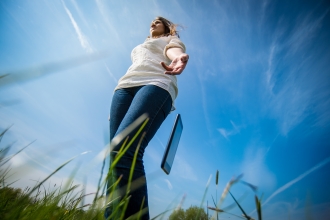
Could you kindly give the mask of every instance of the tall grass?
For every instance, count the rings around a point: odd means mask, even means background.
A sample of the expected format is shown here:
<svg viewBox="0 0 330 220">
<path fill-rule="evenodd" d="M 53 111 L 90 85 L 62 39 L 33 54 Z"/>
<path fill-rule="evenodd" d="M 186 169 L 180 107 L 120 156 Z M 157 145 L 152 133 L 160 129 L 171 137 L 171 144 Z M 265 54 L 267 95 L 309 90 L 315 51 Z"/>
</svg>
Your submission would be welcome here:
<svg viewBox="0 0 330 220">
<path fill-rule="evenodd" d="M 108 174 L 103 181 L 100 179 L 92 204 L 83 204 L 84 198 L 91 194 L 83 194 L 84 190 L 77 191 L 79 186 L 73 183 L 74 174 L 67 183 L 62 186 L 55 187 L 52 189 L 45 189 L 45 182 L 73 160 L 74 158 L 69 160 L 61 165 L 44 179 L 31 188 L 25 188 L 24 190 L 12 188 L 6 181 L 9 174 L 10 167 L 3 166 L 13 157 L 26 148 L 26 146 L 12 156 L 7 156 L 10 146 L 5 147 L 0 150 L 0 218 L 4 220 L 23 219 L 100 219 L 104 220 L 104 213 L 107 206 L 111 205 L 115 205 L 112 213 L 109 218 L 122 219 L 129 200 L 129 193 L 133 190 L 139 187 L 136 181 L 132 181 L 133 172 L 138 150 L 137 148 L 134 159 L 133 164 L 131 168 L 128 187 L 125 187 L 126 191 L 122 193 L 122 189 L 116 189 L 120 179 L 114 181 L 114 185 L 107 186 L 107 179 L 110 178 L 114 171 L 114 167 L 118 161 L 125 153 L 133 142 L 141 133 L 148 120 L 147 116 L 143 115 L 138 119 L 121 134 L 114 138 L 110 145 L 107 155 L 113 150 L 116 145 L 120 142 L 132 131 L 139 126 L 139 128 L 135 135 L 129 140 L 127 137 L 110 167 Z M 130 218 L 134 219 L 138 219 L 145 210 L 142 210 Z M 103 192 L 99 195 L 100 190 L 104 191 L 108 187 L 109 194 L 106 199 Z M 9 128 L 0 133 L 0 141 L 8 130 Z M 104 157 L 103 163 L 106 161 Z"/>
<path fill-rule="evenodd" d="M 65 185 L 46 189 L 44 183 L 74 159 L 73 158 L 62 164 L 44 179 L 31 188 L 19 189 L 15 189 L 11 187 L 11 183 L 6 183 L 6 179 L 10 172 L 10 167 L 5 166 L 9 161 L 28 146 L 24 147 L 13 155 L 7 156 L 11 145 L 0 149 L 0 216 L 2 220 L 25 219 L 97 219 L 104 220 L 104 212 L 109 205 L 114 207 L 109 219 L 124 219 L 124 216 L 130 196 L 130 192 L 140 187 L 137 181 L 132 181 L 133 172 L 139 147 L 136 150 L 130 173 L 128 186 L 124 190 L 117 187 L 121 178 L 112 181 L 113 184 L 109 186 L 106 180 L 112 177 L 115 165 L 141 133 L 148 120 L 147 116 L 143 115 L 138 119 L 121 134 L 115 137 L 108 147 L 104 157 L 101 173 L 96 192 L 89 194 L 85 194 L 84 190 L 78 190 L 79 186 L 73 183 L 74 172 Z M 248 186 L 256 193 L 257 188 L 251 184 L 241 180 L 242 174 L 230 180 L 224 189 L 217 205 L 212 197 L 215 207 L 206 207 L 215 212 L 211 219 L 219 219 L 219 214 L 226 212 L 229 207 L 225 208 L 220 208 L 221 204 L 229 193 L 234 201 L 234 205 L 238 206 L 241 211 L 241 215 L 228 213 L 242 219 L 253 220 L 236 199 L 230 190 L 233 185 L 240 182 Z M 106 155 L 109 155 L 116 145 L 124 141 L 116 156 L 109 167 L 109 171 L 106 177 L 102 180 L 102 174 L 105 162 Z M 258 219 L 262 220 L 261 202 L 257 195 L 255 195 L 255 203 Z M 202 210 L 211 180 L 211 175 L 205 189 L 199 210 Z M 138 219 L 148 210 L 140 208 L 139 212 L 128 219 Z M 92 204 L 84 204 L 85 196 L 95 195 Z M 166 213 L 172 210 L 168 208 L 163 212 L 158 215 L 153 219 L 163 219 Z M 139 129 L 131 139 L 126 136 L 139 126 Z M 218 186 L 219 171 L 217 169 L 216 176 L 216 191 Z M 9 128 L 6 128 L 0 135 L 0 142 L 5 134 Z M 202 213 L 199 211 L 196 216 L 197 220 Z M 109 192 L 107 197 L 103 196 L 105 191 Z M 140 142 L 145 134 L 141 134 Z M 184 199 L 179 205 L 180 210 Z"/>
<path fill-rule="evenodd" d="M 242 174 L 237 177 L 234 177 L 229 181 L 224 189 L 219 201 L 216 205 L 212 195 L 213 202 L 215 207 L 206 207 L 209 209 L 214 211 L 214 215 L 210 218 L 215 220 L 215 215 L 218 220 L 218 214 L 223 213 L 227 213 L 242 219 L 253 220 L 255 219 L 253 218 L 247 214 L 247 213 L 238 201 L 233 195 L 230 190 L 235 183 L 241 183 L 248 186 L 248 187 L 252 189 L 255 194 L 255 203 L 258 216 L 258 220 L 262 220 L 261 202 L 258 196 L 257 195 L 257 187 L 253 185 L 242 180 L 243 174 Z M 224 208 L 219 209 L 221 205 L 223 201 L 224 201 L 228 194 L 231 196 L 234 201 L 234 203 Z M 227 212 L 230 208 L 234 207 L 234 205 L 238 207 L 242 213 L 239 215 Z M 216 176 L 216 188 L 218 184 L 219 172 L 217 169 Z"/>
<path fill-rule="evenodd" d="M 12 158 L 20 152 L 20 151 L 11 156 L 7 156 L 10 146 L 9 146 L 0 150 L 0 162 L 1 166 L 0 171 L 0 219 L 8 220 L 19 219 L 99 219 L 103 219 L 102 207 L 91 206 L 92 208 L 83 209 L 90 205 L 85 206 L 81 204 L 85 196 L 81 191 L 77 191 L 78 185 L 74 185 L 70 179 L 63 187 L 61 186 L 46 189 L 45 182 L 56 173 L 69 163 L 72 159 L 66 162 L 60 166 L 43 180 L 38 183 L 32 188 L 26 187 L 25 190 L 12 188 L 11 183 L 7 183 L 6 181 L 10 172 L 10 166 L 3 166 Z M 6 132 L 8 129 L 0 134 L 0 140 Z"/>
</svg>

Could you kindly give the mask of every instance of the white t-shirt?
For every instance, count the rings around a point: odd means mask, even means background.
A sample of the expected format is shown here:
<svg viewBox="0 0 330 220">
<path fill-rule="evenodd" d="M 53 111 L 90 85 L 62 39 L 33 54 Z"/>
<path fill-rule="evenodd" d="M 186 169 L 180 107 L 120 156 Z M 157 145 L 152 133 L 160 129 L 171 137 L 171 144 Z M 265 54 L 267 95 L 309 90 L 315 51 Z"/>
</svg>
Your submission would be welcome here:
<svg viewBox="0 0 330 220">
<path fill-rule="evenodd" d="M 129 68 L 126 73 L 119 81 L 117 86 L 115 90 L 122 88 L 126 88 L 138 86 L 149 85 L 154 85 L 164 89 L 168 91 L 171 96 L 172 100 L 172 111 L 174 107 L 174 101 L 178 94 L 177 80 L 176 76 L 172 75 L 164 74 L 165 70 L 159 62 L 163 62 L 168 65 L 172 62 L 166 55 L 166 51 L 170 48 L 176 47 L 182 49 L 185 53 L 185 46 L 177 36 L 168 36 L 154 39 L 152 38 L 147 38 L 144 43 L 137 46 L 132 50 L 131 56 L 132 64 Z"/>
</svg>

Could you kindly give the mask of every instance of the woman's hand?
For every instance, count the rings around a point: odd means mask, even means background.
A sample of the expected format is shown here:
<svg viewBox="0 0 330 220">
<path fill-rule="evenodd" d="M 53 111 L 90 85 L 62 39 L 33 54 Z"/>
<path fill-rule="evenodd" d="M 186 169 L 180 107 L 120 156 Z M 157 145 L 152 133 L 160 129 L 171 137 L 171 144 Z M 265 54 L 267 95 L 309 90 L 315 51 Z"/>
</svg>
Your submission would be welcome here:
<svg viewBox="0 0 330 220">
<path fill-rule="evenodd" d="M 172 60 L 171 64 L 168 66 L 163 62 L 161 62 L 161 64 L 166 71 L 164 72 L 165 74 L 174 75 L 178 75 L 182 73 L 186 66 L 189 58 L 189 55 L 185 53 L 183 53 L 181 54 Z"/>
</svg>

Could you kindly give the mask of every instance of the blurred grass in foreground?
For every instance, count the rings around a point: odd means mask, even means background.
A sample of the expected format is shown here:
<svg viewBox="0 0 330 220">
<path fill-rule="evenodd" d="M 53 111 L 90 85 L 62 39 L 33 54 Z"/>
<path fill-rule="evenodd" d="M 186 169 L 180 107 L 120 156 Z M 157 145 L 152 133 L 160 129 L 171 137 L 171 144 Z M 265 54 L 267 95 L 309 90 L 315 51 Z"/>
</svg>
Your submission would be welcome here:
<svg viewBox="0 0 330 220">
<path fill-rule="evenodd" d="M 109 169 L 109 173 L 103 180 L 101 175 L 97 189 L 95 193 L 84 194 L 84 189 L 77 192 L 79 185 L 73 185 L 73 179 L 74 175 L 72 175 L 68 182 L 62 186 L 56 187 L 56 183 L 53 189 L 45 188 L 44 183 L 56 173 L 73 160 L 73 158 L 60 166 L 47 177 L 32 188 L 19 189 L 10 187 L 11 183 L 7 184 L 6 179 L 10 172 L 10 167 L 5 166 L 12 158 L 25 148 L 10 156 L 6 156 L 11 146 L 0 149 L 0 216 L 2 220 L 31 219 L 71 219 L 104 219 L 104 213 L 107 206 L 114 205 L 114 210 L 110 217 L 116 216 L 115 219 L 122 219 L 129 200 L 129 192 L 139 187 L 134 182 L 130 182 L 126 192 L 124 192 L 120 195 L 117 193 L 122 191 L 116 187 L 121 178 L 119 178 L 109 189 L 110 194 L 107 198 L 103 195 L 106 190 L 106 179 L 112 174 L 114 165 L 130 146 L 133 141 L 139 136 L 148 119 L 146 115 L 142 116 L 122 133 L 115 138 L 107 147 L 108 151 L 106 155 L 119 143 L 125 138 L 124 144 Z M 184 198 L 175 210 L 168 209 L 152 219 L 163 219 L 168 211 L 173 211 L 169 218 L 170 220 L 189 219 L 219 219 L 218 214 L 225 213 L 230 214 L 240 219 L 254 220 L 246 213 L 229 189 L 236 183 L 240 182 L 248 186 L 256 193 L 256 187 L 241 180 L 241 175 L 229 181 L 224 190 L 217 205 L 213 199 L 214 207 L 206 207 L 210 210 L 214 211 L 213 217 L 209 217 L 203 209 L 205 197 L 209 188 L 211 176 L 207 184 L 200 206 L 191 207 L 185 211 L 181 208 Z M 243 215 L 232 214 L 227 211 L 230 207 L 219 209 L 228 192 L 236 202 L 229 206 L 233 207 L 237 205 L 240 209 Z M 262 220 L 261 213 L 261 205 L 259 197 L 255 196 L 256 209 L 258 216 L 258 220 Z M 139 129 L 132 139 L 128 141 L 127 134 L 139 126 Z M 93 203 L 89 204 L 84 204 L 84 197 L 94 195 Z M 138 219 L 145 210 L 141 210 L 135 215 L 128 219 Z M 9 128 L 0 133 L 0 141 L 8 130 Z M 218 183 L 218 170 L 216 176 L 216 186 Z M 133 173 L 134 165 L 134 161 L 131 170 L 131 174 Z M 103 172 L 103 165 L 101 172 Z"/>
<path fill-rule="evenodd" d="M 115 165 L 120 158 L 127 150 L 135 139 L 137 138 L 148 121 L 147 115 L 143 115 L 120 134 L 114 138 L 112 142 L 106 148 L 107 153 L 104 155 L 108 155 L 113 148 L 125 138 L 124 144 L 122 146 L 115 159 L 111 164 L 108 174 L 103 181 L 101 176 L 97 190 L 94 194 L 94 201 L 90 204 L 84 204 L 84 198 L 90 194 L 85 195 L 83 190 L 77 192 L 79 185 L 73 185 L 73 179 L 74 175 L 72 175 L 68 182 L 64 186 L 56 187 L 55 184 L 53 189 L 46 189 L 44 183 L 74 159 L 71 159 L 60 166 L 43 180 L 32 188 L 18 189 L 9 186 L 13 183 L 6 184 L 7 177 L 10 173 L 10 166 L 6 166 L 9 161 L 25 148 L 10 156 L 7 155 L 11 146 L 0 149 L 0 215 L 1 220 L 24 219 L 104 219 L 104 214 L 106 207 L 112 204 L 116 204 L 110 217 L 117 216 L 121 216 L 125 211 L 129 198 L 129 191 L 138 187 L 134 181 L 129 182 L 129 186 L 123 194 L 118 193 L 122 191 L 116 187 L 120 179 L 117 180 L 112 186 L 108 186 L 109 194 L 106 199 L 104 195 L 107 185 L 106 179 L 112 174 Z M 127 135 L 132 131 L 139 127 L 135 135 L 128 141 Z M 0 141 L 5 134 L 9 128 L 6 128 L 0 135 Z M 134 169 L 134 162 L 131 171 L 131 177 Z M 106 158 L 105 156 L 103 160 L 103 166 Z M 103 188 L 101 195 L 98 193 Z M 133 219 L 139 219 L 134 216 Z M 141 213 L 137 213 L 138 217 Z M 104 165 L 101 172 L 102 173 Z"/>
</svg>

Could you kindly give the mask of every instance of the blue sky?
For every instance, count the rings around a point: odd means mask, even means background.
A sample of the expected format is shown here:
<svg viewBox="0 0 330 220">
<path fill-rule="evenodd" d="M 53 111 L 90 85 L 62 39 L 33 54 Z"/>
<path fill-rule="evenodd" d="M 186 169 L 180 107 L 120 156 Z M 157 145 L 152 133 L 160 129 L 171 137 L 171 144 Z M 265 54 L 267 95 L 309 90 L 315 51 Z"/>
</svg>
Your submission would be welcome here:
<svg viewBox="0 0 330 220">
<path fill-rule="evenodd" d="M 20 179 L 14 186 L 33 185 L 70 158 L 78 156 L 73 162 L 50 180 L 51 184 L 65 182 L 75 168 L 79 167 L 75 181 L 86 186 L 88 192 L 94 191 L 100 174 L 102 150 L 106 148 L 108 137 L 108 113 L 113 91 L 119 78 L 125 73 L 131 62 L 130 53 L 135 46 L 143 42 L 148 35 L 150 23 L 158 14 L 186 27 L 179 33 L 190 57 L 189 63 L 183 74 L 178 77 L 179 95 L 176 101 L 176 111 L 170 114 L 148 146 L 144 158 L 148 181 L 150 213 L 153 217 L 169 208 L 176 208 L 185 194 L 184 208 L 200 204 L 209 179 L 211 178 L 205 202 L 212 206 L 212 197 L 216 196 L 215 176 L 216 170 L 221 171 L 217 191 L 218 198 L 230 179 L 243 173 L 243 180 L 258 186 L 258 195 L 262 197 L 264 215 L 265 219 L 301 219 L 311 216 L 315 219 L 322 219 L 329 215 L 330 197 L 328 172 L 330 168 L 330 76 L 330 6 L 327 1 L 268 1 L 246 0 L 196 1 L 110 1 L 100 0 L 79 2 L 74 0 L 52 1 L 0 1 L 0 74 L 10 73 L 9 77 L 0 79 L 0 112 L 1 130 L 13 125 L 1 142 L 2 147 L 13 142 L 12 153 L 37 140 L 12 160 L 13 174 L 12 179 Z M 182 115 L 184 129 L 171 173 L 168 177 L 159 167 L 171 127 L 177 112 Z M 235 184 L 231 190 L 249 214 L 255 217 L 253 192 L 243 184 Z M 66 69 L 62 63 L 78 57 L 85 57 L 82 64 Z M 87 57 L 104 50 L 109 53 L 101 59 L 94 61 Z M 43 74 L 50 63 L 54 67 L 52 72 Z M 222 207 L 232 204 L 232 199 L 227 197 Z M 241 215 L 240 210 L 233 208 L 227 212 Z M 225 213 L 223 219 L 240 218 Z M 43 76 L 35 77 L 39 72 Z"/>
</svg>

